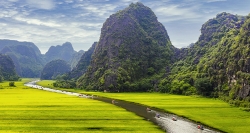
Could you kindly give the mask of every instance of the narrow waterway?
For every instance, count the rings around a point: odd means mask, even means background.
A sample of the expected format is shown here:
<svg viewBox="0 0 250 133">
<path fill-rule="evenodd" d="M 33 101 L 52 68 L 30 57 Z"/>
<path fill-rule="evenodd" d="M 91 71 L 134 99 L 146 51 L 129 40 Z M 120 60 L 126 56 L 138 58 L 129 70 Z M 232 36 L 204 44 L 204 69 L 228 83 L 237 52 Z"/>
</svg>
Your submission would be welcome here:
<svg viewBox="0 0 250 133">
<path fill-rule="evenodd" d="M 210 128 L 203 126 L 203 130 L 197 128 L 198 124 L 196 123 L 181 117 L 172 114 L 168 114 L 157 110 L 147 110 L 147 107 L 139 104 L 124 101 L 120 100 L 113 100 L 109 98 L 94 96 L 85 95 L 73 92 L 62 91 L 44 87 L 37 85 L 36 84 L 37 81 L 31 81 L 33 82 L 26 83 L 25 86 L 29 86 L 30 87 L 48 91 L 60 93 L 70 95 L 76 96 L 80 98 L 90 98 L 94 100 L 98 100 L 104 102 L 110 103 L 123 108 L 129 111 L 133 112 L 139 116 L 143 117 L 146 120 L 150 121 L 156 124 L 162 128 L 164 130 L 169 133 L 219 133 L 219 131 L 214 130 Z"/>
</svg>

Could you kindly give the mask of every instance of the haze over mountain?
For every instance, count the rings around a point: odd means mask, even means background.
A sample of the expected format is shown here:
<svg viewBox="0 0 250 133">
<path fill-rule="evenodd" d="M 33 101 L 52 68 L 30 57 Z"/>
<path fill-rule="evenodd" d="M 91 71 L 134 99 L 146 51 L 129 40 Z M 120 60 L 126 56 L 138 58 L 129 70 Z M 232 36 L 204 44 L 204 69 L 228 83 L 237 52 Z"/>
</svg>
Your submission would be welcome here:
<svg viewBox="0 0 250 133">
<path fill-rule="evenodd" d="M 37 46 L 33 43 L 29 42 L 21 42 L 14 40 L 0 40 L 0 53 L 10 56 L 13 61 L 14 62 L 16 71 L 20 77 L 25 77 L 32 78 L 39 77 L 40 75 L 40 73 L 45 63 L 45 61 L 40 51 Z"/>
<path fill-rule="evenodd" d="M 60 59 L 66 61 L 69 65 L 70 63 L 71 68 L 73 69 L 77 63 L 80 59 L 82 55 L 85 52 L 83 51 L 76 52 L 73 48 L 71 43 L 69 42 L 65 42 L 64 44 L 55 46 L 51 46 L 47 52 L 45 54 L 45 58 L 46 62 L 51 62 L 49 61 Z"/>
<path fill-rule="evenodd" d="M 70 65 L 73 69 L 80 59 L 84 51 L 81 51 L 77 52 L 73 50 L 72 44 L 68 42 L 63 44 L 62 46 L 58 45 L 55 47 L 56 46 L 51 46 L 51 47 L 45 55 L 43 55 L 35 44 L 31 42 L 20 42 L 15 40 L 11 40 L 3 39 L 5 40 L 0 40 L 0 53 L 8 55 L 13 61 L 14 62 L 16 71 L 20 77 L 35 78 L 40 77 L 41 72 L 43 68 L 46 64 L 47 63 L 53 60 L 61 59 L 66 61 Z"/>
</svg>

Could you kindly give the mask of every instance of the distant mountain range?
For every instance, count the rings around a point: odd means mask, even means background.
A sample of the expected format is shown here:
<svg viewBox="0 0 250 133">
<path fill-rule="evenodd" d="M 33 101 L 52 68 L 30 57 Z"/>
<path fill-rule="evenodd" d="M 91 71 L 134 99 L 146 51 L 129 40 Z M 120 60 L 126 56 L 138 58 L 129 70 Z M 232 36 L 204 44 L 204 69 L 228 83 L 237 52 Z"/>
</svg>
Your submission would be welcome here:
<svg viewBox="0 0 250 133">
<path fill-rule="evenodd" d="M 84 52 L 83 50 L 82 50 L 78 52 L 74 51 L 74 50 L 71 43 L 67 42 L 63 44 L 62 45 L 62 46 L 59 45 L 55 46 L 51 46 L 48 51 L 45 55 L 43 55 L 35 44 L 31 42 L 21 42 L 14 40 L 8 40 L 4 39 L 6 40 L 0 40 L 0 53 L 7 55 L 12 59 L 15 65 L 16 72 L 17 72 L 20 77 L 21 77 L 33 78 L 40 77 L 43 67 L 50 61 L 60 59 L 65 61 L 70 65 L 72 70 L 74 68 Z"/>
</svg>

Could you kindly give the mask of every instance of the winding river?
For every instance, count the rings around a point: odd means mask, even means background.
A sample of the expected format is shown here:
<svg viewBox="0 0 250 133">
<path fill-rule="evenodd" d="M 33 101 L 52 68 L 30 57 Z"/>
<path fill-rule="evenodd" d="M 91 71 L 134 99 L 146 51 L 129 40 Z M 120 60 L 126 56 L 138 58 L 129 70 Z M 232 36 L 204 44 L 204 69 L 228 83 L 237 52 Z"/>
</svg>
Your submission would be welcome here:
<svg viewBox="0 0 250 133">
<path fill-rule="evenodd" d="M 139 116 L 143 117 L 143 118 L 156 124 L 162 128 L 164 130 L 169 133 L 218 133 L 220 132 L 210 128 L 204 126 L 202 130 L 197 128 L 198 124 L 194 122 L 181 117 L 175 116 L 177 115 L 169 114 L 165 113 L 158 110 L 147 110 L 147 107 L 139 104 L 124 101 L 120 100 L 115 100 L 115 101 L 109 98 L 93 96 L 85 95 L 73 92 L 62 91 L 44 87 L 37 85 L 36 84 L 37 81 L 31 81 L 33 82 L 26 83 L 25 86 L 26 86 L 47 91 L 55 92 L 70 95 L 76 96 L 80 98 L 89 98 L 100 101 L 109 103 L 123 108 L 129 111 L 133 112 Z M 174 117 L 177 120 L 173 120 Z"/>
</svg>

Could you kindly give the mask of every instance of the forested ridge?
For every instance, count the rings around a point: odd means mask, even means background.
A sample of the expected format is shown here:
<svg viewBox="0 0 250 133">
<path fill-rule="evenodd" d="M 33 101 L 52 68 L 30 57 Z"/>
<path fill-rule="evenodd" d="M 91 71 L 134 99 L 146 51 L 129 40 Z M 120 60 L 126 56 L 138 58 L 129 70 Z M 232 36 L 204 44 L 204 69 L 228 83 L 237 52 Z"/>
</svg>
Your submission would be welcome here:
<svg viewBox="0 0 250 133">
<path fill-rule="evenodd" d="M 201 35 L 198 41 L 191 47 L 186 49 L 182 49 L 183 53 L 182 54 L 183 58 L 176 62 L 171 67 L 171 73 L 165 80 L 161 80 L 163 84 L 168 85 L 168 87 L 163 88 L 165 91 L 180 94 L 197 94 L 214 97 L 219 97 L 238 106 L 250 106 L 246 102 L 250 102 L 249 69 L 250 53 L 249 48 L 250 43 L 249 41 L 250 19 L 249 15 L 245 17 L 243 16 L 233 15 L 225 12 L 217 15 L 216 18 L 211 19 L 204 24 L 201 29 Z"/>
</svg>

